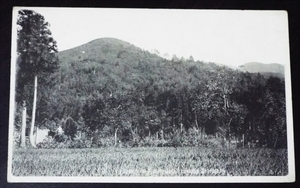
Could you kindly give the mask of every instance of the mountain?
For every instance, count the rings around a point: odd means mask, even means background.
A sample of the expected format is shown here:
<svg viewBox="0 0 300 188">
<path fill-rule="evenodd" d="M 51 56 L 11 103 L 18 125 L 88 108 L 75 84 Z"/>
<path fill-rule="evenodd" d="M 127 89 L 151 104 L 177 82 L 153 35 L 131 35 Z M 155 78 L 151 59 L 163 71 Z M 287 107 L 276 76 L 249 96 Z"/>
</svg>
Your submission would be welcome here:
<svg viewBox="0 0 300 188">
<path fill-rule="evenodd" d="M 65 92 L 72 92 L 83 98 L 88 98 L 96 92 L 96 96 L 100 93 L 112 94 L 113 93 L 121 94 L 135 90 L 145 90 L 155 92 L 159 89 L 165 91 L 171 90 L 178 91 L 185 87 L 194 88 L 200 85 L 205 85 L 219 82 L 221 78 L 230 82 L 243 77 L 243 71 L 247 71 L 251 73 L 260 72 L 267 78 L 271 75 L 276 76 L 283 74 L 283 66 L 278 64 L 249 63 L 239 67 L 239 70 L 235 70 L 229 67 L 212 63 L 204 63 L 199 61 L 179 59 L 175 60 L 169 60 L 160 56 L 157 50 L 151 50 L 155 53 L 151 53 L 122 40 L 111 38 L 101 38 L 92 41 L 80 46 L 67 50 L 59 52 L 58 56 L 61 62 L 60 77 L 61 88 L 70 88 Z"/>
<path fill-rule="evenodd" d="M 92 41 L 80 46 L 67 50 L 59 52 L 59 58 L 62 62 L 66 63 L 83 60 L 99 61 L 108 60 L 112 60 L 114 61 L 125 57 L 129 60 L 128 58 L 131 58 L 131 61 L 136 61 L 138 57 L 138 59 L 142 59 L 146 58 L 150 56 L 152 57 L 159 58 L 158 55 L 151 54 L 127 42 L 118 39 L 112 38 L 101 38 Z"/>
<path fill-rule="evenodd" d="M 182 75 L 179 76 L 175 70 L 170 68 L 171 65 L 169 61 L 156 54 L 151 53 L 122 40 L 111 38 L 101 38 L 92 41 L 80 46 L 67 50 L 59 52 L 58 56 L 61 63 L 61 69 L 62 85 L 74 87 L 77 93 L 84 93 L 85 96 L 95 91 L 102 93 L 104 90 L 110 93 L 115 92 L 120 93 L 129 91 L 138 87 L 145 87 L 149 85 L 153 86 L 154 81 L 169 75 L 171 75 L 168 78 L 178 77 L 171 82 L 177 82 Z M 84 90 L 77 88 L 85 88 Z"/>
<path fill-rule="evenodd" d="M 174 89 L 176 90 L 186 86 L 194 87 L 200 83 L 199 80 L 204 81 L 203 77 L 207 78 L 216 76 L 219 70 L 225 70 L 214 63 L 204 63 L 199 61 L 177 60 L 168 60 L 156 54 L 151 53 L 122 40 L 111 38 L 101 38 L 92 41 L 85 44 L 68 50 L 62 51 L 58 53 L 59 59 L 61 63 L 60 74 L 60 80 L 62 87 L 73 88 L 74 92 L 83 97 L 89 96 L 94 92 L 102 93 L 105 91 L 109 93 L 122 93 L 141 88 L 152 90 L 156 88 L 160 88 L 164 90 Z M 72 92 L 69 88 L 68 92 Z"/>
<path fill-rule="evenodd" d="M 270 64 L 266 64 L 255 62 L 249 62 L 251 63 L 247 63 L 238 67 L 238 70 L 245 72 L 256 73 L 268 73 L 284 75 L 284 67 L 283 65 L 274 63 Z"/>
</svg>

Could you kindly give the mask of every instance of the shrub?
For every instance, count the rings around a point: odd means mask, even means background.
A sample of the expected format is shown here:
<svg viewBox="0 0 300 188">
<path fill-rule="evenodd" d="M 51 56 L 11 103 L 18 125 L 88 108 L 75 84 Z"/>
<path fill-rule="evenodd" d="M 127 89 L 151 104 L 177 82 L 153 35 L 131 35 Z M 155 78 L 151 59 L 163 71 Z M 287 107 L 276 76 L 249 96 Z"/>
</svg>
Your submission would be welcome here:
<svg viewBox="0 0 300 188">
<path fill-rule="evenodd" d="M 19 147 L 20 145 L 20 133 L 16 131 L 14 131 L 13 134 L 13 146 L 15 147 Z"/>
<path fill-rule="evenodd" d="M 92 142 L 89 140 L 80 139 L 70 140 L 66 138 L 66 135 L 56 135 L 65 139 L 62 142 L 58 141 L 57 142 L 57 137 L 51 138 L 53 137 L 49 136 L 41 142 L 37 144 L 37 147 L 40 148 L 50 149 L 59 148 L 89 148 L 92 146 Z"/>
<path fill-rule="evenodd" d="M 51 148 L 58 148 L 58 146 L 60 143 L 61 142 L 56 142 L 55 139 L 50 136 L 46 136 L 48 137 L 41 142 L 36 145 L 38 148 L 48 148 L 46 149 Z"/>
<path fill-rule="evenodd" d="M 211 148 L 222 148 L 223 146 L 221 140 L 220 140 L 216 138 L 208 138 L 206 139 L 202 139 L 199 141 L 199 145 L 204 147 Z"/>
<path fill-rule="evenodd" d="M 147 137 L 146 137 L 143 139 L 139 141 L 138 146 L 141 147 L 155 147 L 161 144 L 162 144 L 163 141 L 159 140 L 157 140 L 155 136 L 149 136 Z"/>
</svg>

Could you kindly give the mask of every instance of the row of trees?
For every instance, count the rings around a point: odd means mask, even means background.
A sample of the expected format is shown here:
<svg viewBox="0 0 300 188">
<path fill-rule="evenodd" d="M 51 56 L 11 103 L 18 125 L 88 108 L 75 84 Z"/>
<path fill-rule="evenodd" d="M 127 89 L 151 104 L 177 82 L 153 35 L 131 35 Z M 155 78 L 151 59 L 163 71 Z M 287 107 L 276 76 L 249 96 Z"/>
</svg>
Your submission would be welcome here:
<svg viewBox="0 0 300 188">
<path fill-rule="evenodd" d="M 170 61 L 161 58 L 115 39 L 109 39 L 94 41 L 88 45 L 60 53 L 58 62 L 56 44 L 42 16 L 32 11 L 22 10 L 18 21 L 18 53 L 17 106 L 19 110 L 26 100 L 28 111 L 34 113 L 27 119 L 32 121 L 30 134 L 33 135 L 34 123 L 40 128 L 46 127 L 53 131 L 60 126 L 64 129 L 64 133 L 72 140 L 84 133 L 86 139 L 91 139 L 95 145 L 101 145 L 101 137 L 114 138 L 114 143 L 123 142 L 132 146 L 150 138 L 165 143 L 172 142 L 177 139 L 180 143 L 189 141 L 191 145 L 197 145 L 192 140 L 198 139 L 203 140 L 208 135 L 228 140 L 230 144 L 232 139 L 247 142 L 255 142 L 258 146 L 279 147 L 286 147 L 286 131 L 285 96 L 284 82 L 281 78 L 256 74 L 245 73 L 211 63 L 195 62 L 191 56 L 188 60 L 175 58 Z M 20 112 L 16 112 L 16 128 L 20 128 L 21 116 Z M 31 144 L 35 146 L 33 136 Z"/>
<path fill-rule="evenodd" d="M 284 89 L 284 82 L 278 78 L 272 77 L 266 79 L 258 75 L 239 73 L 235 76 L 242 76 L 236 82 L 229 85 L 230 80 L 224 79 L 223 74 L 221 84 L 212 83 L 204 85 L 200 84 L 193 88 L 186 85 L 175 89 L 163 88 L 150 89 L 147 87 L 130 91 L 124 95 L 104 97 L 100 95 L 88 101 L 82 108 L 82 116 L 87 127 L 94 131 L 103 131 L 106 125 L 111 132 L 131 130 L 128 133 L 136 135 L 138 139 L 142 139 L 148 136 L 155 135 L 157 139 L 171 139 L 178 132 L 188 132 L 192 130 L 198 134 L 202 139 L 204 135 L 214 135 L 223 137 L 230 142 L 230 139 L 240 140 L 244 139 L 245 142 L 258 142 L 258 146 L 281 147 L 286 147 L 286 135 Z"/>
</svg>

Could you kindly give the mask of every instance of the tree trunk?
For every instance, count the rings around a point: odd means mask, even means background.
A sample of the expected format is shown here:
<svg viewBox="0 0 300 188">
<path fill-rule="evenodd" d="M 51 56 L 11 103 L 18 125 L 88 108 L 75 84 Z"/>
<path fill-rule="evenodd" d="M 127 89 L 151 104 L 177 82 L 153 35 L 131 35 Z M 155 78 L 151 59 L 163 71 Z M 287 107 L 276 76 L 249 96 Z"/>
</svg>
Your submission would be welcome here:
<svg viewBox="0 0 300 188">
<path fill-rule="evenodd" d="M 230 126 L 232 119 L 233 118 L 231 118 L 227 126 L 228 132 L 228 143 L 229 149 L 231 146 L 231 137 Z"/>
<path fill-rule="evenodd" d="M 35 130 L 34 141 L 35 145 L 37 142 L 38 132 L 38 128 L 39 127 L 35 126 Z"/>
<path fill-rule="evenodd" d="M 200 127 L 200 137 L 202 140 L 203 136 L 203 132 L 202 134 L 203 128 L 204 127 Z"/>
<path fill-rule="evenodd" d="M 27 147 L 26 146 L 26 112 L 27 114 L 26 110 L 27 111 L 26 107 L 26 103 L 27 102 L 23 101 L 22 116 L 22 124 L 21 139 L 21 145 L 19 145 L 23 148 Z"/>
<path fill-rule="evenodd" d="M 115 146 L 117 146 L 117 142 L 118 138 L 117 137 L 117 133 L 119 128 L 116 128 L 115 133 Z"/>
<path fill-rule="evenodd" d="M 243 141 L 243 149 L 244 147 L 245 143 L 244 145 L 245 141 L 245 138 L 243 133 L 242 137 Z"/>
<path fill-rule="evenodd" d="M 82 134 L 81 130 L 80 132 L 79 130 L 78 139 L 81 140 Z"/>
<path fill-rule="evenodd" d="M 98 145 L 96 144 L 98 144 L 99 136 L 99 130 L 97 127 L 93 133 L 92 140 L 92 144 Z"/>
<path fill-rule="evenodd" d="M 277 145 L 278 135 L 277 133 L 276 138 L 273 146 L 275 149 Z"/>
<path fill-rule="evenodd" d="M 34 129 L 35 121 L 36 108 L 37 94 L 37 75 L 35 75 L 34 86 L 34 95 L 33 102 L 32 117 L 31 125 L 30 134 L 30 142 L 33 147 L 36 148 L 36 146 L 33 133 Z"/>
<path fill-rule="evenodd" d="M 181 109 L 181 122 L 180 126 L 181 130 L 181 134 L 183 131 L 183 117 L 182 113 L 183 113 Z"/>
<path fill-rule="evenodd" d="M 197 114 L 195 112 L 195 123 L 197 130 L 197 135 L 198 137 L 199 124 L 198 126 Z"/>
</svg>

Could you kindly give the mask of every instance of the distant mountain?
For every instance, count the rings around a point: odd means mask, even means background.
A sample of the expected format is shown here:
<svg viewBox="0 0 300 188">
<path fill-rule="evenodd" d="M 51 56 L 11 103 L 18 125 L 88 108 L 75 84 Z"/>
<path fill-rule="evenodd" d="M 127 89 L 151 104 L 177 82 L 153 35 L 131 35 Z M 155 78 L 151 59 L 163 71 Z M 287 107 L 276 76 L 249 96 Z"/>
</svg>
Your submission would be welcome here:
<svg viewBox="0 0 300 188">
<path fill-rule="evenodd" d="M 274 63 L 270 64 L 266 64 L 255 62 L 249 62 L 251 63 L 247 63 L 238 67 L 238 70 L 245 72 L 254 73 L 264 73 L 279 74 L 284 75 L 284 67 L 283 65 Z"/>
</svg>

